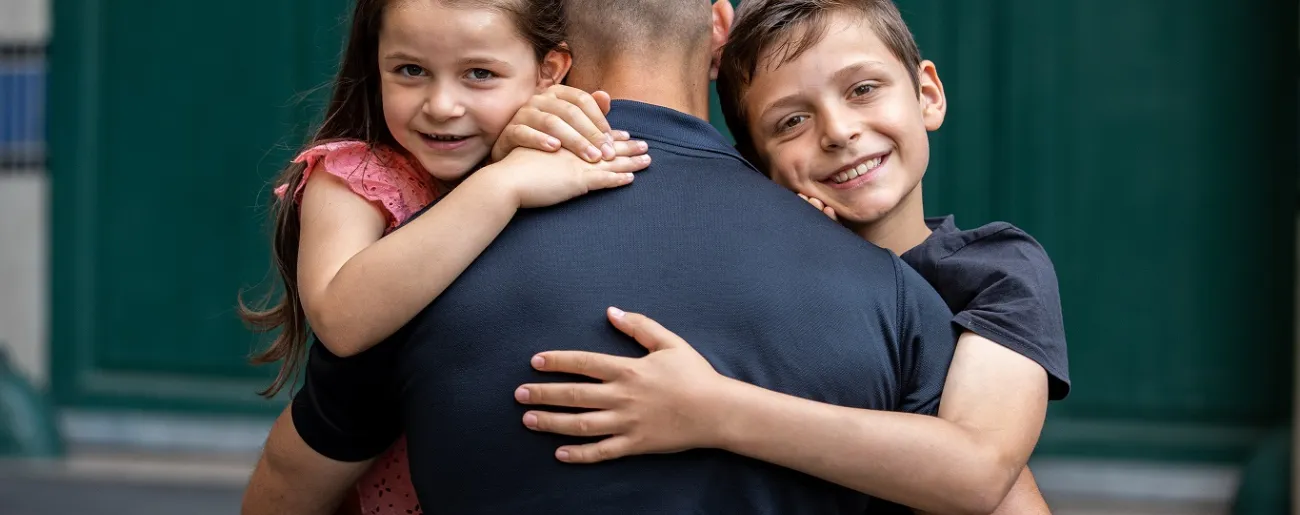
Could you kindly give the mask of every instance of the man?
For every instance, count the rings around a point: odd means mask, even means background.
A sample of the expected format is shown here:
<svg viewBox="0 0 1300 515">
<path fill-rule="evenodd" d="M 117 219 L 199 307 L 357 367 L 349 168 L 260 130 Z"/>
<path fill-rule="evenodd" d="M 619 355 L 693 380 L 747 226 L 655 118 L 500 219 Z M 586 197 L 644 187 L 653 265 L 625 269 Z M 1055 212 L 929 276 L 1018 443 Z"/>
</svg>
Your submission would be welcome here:
<svg viewBox="0 0 1300 515">
<path fill-rule="evenodd" d="M 327 513 L 371 460 L 405 431 L 414 485 L 423 505 L 438 513 L 862 513 L 873 507 L 866 495 L 792 470 L 714 449 L 636 457 L 581 468 L 556 460 L 554 448 L 586 440 L 528 431 L 518 422 L 526 409 L 511 398 L 517 384 L 558 380 L 526 367 L 531 355 L 559 347 L 636 357 L 645 350 L 612 328 L 600 314 L 610 305 L 648 312 L 689 340 L 719 373 L 775 391 L 842 406 L 934 414 L 956 342 L 949 309 L 924 280 L 892 254 L 856 238 L 750 167 L 707 122 L 709 81 L 733 16 L 729 2 L 721 0 L 711 8 L 699 0 L 570 0 L 567 6 L 575 64 L 567 84 L 585 90 L 605 90 L 615 99 L 609 123 L 650 144 L 654 164 L 623 190 L 596 193 L 558 207 L 521 213 L 490 247 L 440 298 L 388 341 L 354 358 L 341 359 L 314 345 L 304 387 L 274 428 L 245 497 L 245 513 Z"/>
</svg>

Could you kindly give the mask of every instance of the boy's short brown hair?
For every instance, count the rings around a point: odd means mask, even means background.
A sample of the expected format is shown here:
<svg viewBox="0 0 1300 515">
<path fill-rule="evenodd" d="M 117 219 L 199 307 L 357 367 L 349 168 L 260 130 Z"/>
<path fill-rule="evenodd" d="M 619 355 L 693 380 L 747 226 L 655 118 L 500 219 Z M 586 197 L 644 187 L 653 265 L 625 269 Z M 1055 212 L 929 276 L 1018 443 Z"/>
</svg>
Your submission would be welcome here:
<svg viewBox="0 0 1300 515">
<path fill-rule="evenodd" d="M 724 48 L 717 84 L 722 112 L 741 152 L 752 160 L 756 157 L 748 129 L 747 115 L 744 111 L 742 99 L 759 66 L 776 67 L 796 59 L 823 39 L 832 14 L 845 11 L 859 13 L 886 46 L 905 66 L 914 87 L 918 87 L 918 71 L 921 61 L 920 52 L 913 36 L 892 0 L 742 0 L 727 43 Z M 760 62 L 770 52 L 769 62 Z"/>
</svg>

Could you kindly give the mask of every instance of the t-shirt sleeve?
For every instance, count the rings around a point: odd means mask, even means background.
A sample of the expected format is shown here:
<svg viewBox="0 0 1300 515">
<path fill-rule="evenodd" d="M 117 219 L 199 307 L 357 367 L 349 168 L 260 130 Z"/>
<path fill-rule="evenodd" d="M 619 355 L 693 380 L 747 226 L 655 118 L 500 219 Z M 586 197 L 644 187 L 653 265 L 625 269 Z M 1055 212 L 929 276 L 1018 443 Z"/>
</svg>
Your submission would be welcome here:
<svg viewBox="0 0 1300 515">
<path fill-rule="evenodd" d="M 938 265 L 944 276 L 966 283 L 973 296 L 963 309 L 958 310 L 953 321 L 966 330 L 1009 348 L 1040 364 L 1049 375 L 1049 399 L 1056 400 L 1064 398 L 1069 392 L 1068 358 L 1058 282 L 1053 265 L 1046 252 L 1031 236 L 1009 224 L 1006 228 L 973 241 L 957 252 L 940 261 Z"/>
<path fill-rule="evenodd" d="M 358 355 L 344 358 L 333 355 L 325 346 L 318 343 L 310 347 L 302 387 L 292 400 L 292 416 L 296 430 L 307 445 L 323 456 L 337 461 L 356 462 L 376 457 L 396 441 L 401 432 L 401 418 L 395 374 L 396 365 L 395 342 L 390 339 Z"/>
<path fill-rule="evenodd" d="M 904 383 L 903 393 L 898 411 L 930 415 L 936 415 L 949 368 L 954 354 L 958 332 L 952 321 L 952 313 L 938 293 L 914 270 L 896 257 L 894 261 L 899 281 L 899 340 Z"/>
<path fill-rule="evenodd" d="M 341 179 L 353 193 L 369 201 L 379 208 L 389 223 L 389 228 L 393 229 L 410 219 L 412 215 L 432 202 L 437 196 L 429 175 L 420 171 L 412 160 L 383 146 L 373 146 L 364 142 L 347 140 L 325 143 L 309 148 L 294 159 L 294 163 L 306 163 L 304 175 L 294 195 L 294 201 L 301 201 L 301 196 L 310 175 L 319 172 L 333 175 Z M 287 185 L 282 185 L 275 190 L 277 196 L 284 198 L 287 193 Z"/>
</svg>

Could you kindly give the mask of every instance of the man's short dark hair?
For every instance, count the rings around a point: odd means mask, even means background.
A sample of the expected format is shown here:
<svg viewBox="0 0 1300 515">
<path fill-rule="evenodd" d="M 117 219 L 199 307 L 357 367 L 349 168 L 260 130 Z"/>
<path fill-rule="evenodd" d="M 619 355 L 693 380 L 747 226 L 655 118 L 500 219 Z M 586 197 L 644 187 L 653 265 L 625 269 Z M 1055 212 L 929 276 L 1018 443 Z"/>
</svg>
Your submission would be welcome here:
<svg viewBox="0 0 1300 515">
<path fill-rule="evenodd" d="M 743 108 L 743 97 L 760 65 L 771 70 L 797 58 L 823 39 L 832 14 L 846 12 L 859 14 L 893 54 L 907 69 L 913 86 L 919 88 L 918 72 L 921 61 L 920 52 L 913 36 L 892 0 L 742 0 L 727 43 L 724 48 L 717 86 L 723 114 L 741 152 L 751 160 L 757 158 L 748 127 L 748 115 Z"/>
<path fill-rule="evenodd" d="M 576 59 L 596 58 L 599 62 L 615 56 L 624 57 L 637 54 L 651 55 L 667 51 L 688 50 L 707 41 L 711 31 L 711 6 L 706 0 L 565 0 L 568 19 L 569 40 Z"/>
</svg>

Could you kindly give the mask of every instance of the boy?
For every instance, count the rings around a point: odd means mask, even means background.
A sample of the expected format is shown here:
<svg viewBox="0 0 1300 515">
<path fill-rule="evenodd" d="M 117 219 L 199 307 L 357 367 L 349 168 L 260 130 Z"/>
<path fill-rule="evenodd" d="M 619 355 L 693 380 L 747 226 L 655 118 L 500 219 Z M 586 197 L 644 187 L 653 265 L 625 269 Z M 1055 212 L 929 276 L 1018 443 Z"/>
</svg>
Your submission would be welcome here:
<svg viewBox="0 0 1300 515">
<path fill-rule="evenodd" d="M 575 416 L 534 411 L 525 414 L 525 424 L 532 429 L 585 436 L 612 435 L 601 442 L 558 449 L 567 462 L 588 463 L 630 455 L 714 447 L 780 465 L 924 511 L 972 513 L 1048 513 L 1025 464 L 1039 436 L 1048 400 L 1064 398 L 1069 387 L 1064 331 L 1054 270 L 1045 252 L 1028 234 L 1003 222 L 964 232 L 950 218 L 924 219 L 920 184 L 929 160 L 928 132 L 940 128 L 946 111 L 945 95 L 934 63 L 922 60 L 912 36 L 890 0 L 747 0 L 742 3 L 722 58 L 718 85 L 724 113 L 741 152 L 768 175 L 862 237 L 899 254 L 942 294 L 963 331 L 948 375 L 938 418 L 838 407 L 764 390 L 718 375 L 688 344 L 644 316 L 612 311 L 610 321 L 653 351 L 633 364 L 596 355 L 544 352 L 542 371 L 575 373 L 607 367 L 627 369 L 600 385 L 558 384 L 524 385 L 520 402 L 600 394 L 620 401 L 612 405 L 578 406 L 603 409 Z M 873 506 L 873 514 L 890 510 Z"/>
</svg>

